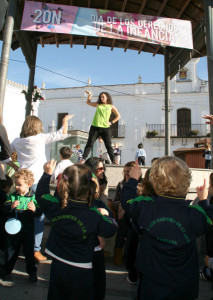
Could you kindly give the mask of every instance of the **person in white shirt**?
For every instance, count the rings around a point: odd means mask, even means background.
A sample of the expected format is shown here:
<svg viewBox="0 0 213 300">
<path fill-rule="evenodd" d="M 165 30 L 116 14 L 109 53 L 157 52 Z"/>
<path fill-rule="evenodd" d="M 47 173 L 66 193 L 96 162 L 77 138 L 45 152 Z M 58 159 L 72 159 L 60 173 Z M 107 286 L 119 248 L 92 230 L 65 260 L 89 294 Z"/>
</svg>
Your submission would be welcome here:
<svg viewBox="0 0 213 300">
<path fill-rule="evenodd" d="M 65 169 L 73 164 L 70 160 L 71 157 L 73 152 L 72 151 L 69 147 L 63 147 L 59 149 L 60 157 L 61 162 L 57 164 L 57 165 L 53 173 L 51 178 L 51 182 L 53 182 L 53 183 L 57 180 L 59 175 L 62 174 Z"/>
<path fill-rule="evenodd" d="M 26 168 L 32 171 L 34 175 L 35 180 L 32 189 L 35 191 L 39 180 L 43 173 L 43 166 L 47 160 L 45 153 L 45 145 L 51 143 L 61 140 L 65 139 L 71 135 L 67 135 L 68 126 L 68 122 L 74 115 L 67 115 L 63 118 L 62 123 L 62 127 L 56 132 L 47 133 L 43 133 L 43 125 L 41 121 L 38 117 L 34 116 L 28 116 L 24 122 L 21 129 L 20 137 L 15 139 L 11 144 L 11 148 L 12 152 L 16 152 L 18 157 L 18 161 L 21 169 Z M 40 253 L 42 237 L 43 237 L 44 223 L 44 214 L 41 215 L 43 216 L 35 218 L 35 238 L 34 253 L 36 261 L 43 261 L 47 259 Z"/>
<path fill-rule="evenodd" d="M 135 159 L 138 163 L 141 166 L 145 166 L 146 153 L 144 149 L 143 150 L 143 145 L 144 144 L 140 143 L 138 144 L 138 148 L 136 152 Z"/>
</svg>

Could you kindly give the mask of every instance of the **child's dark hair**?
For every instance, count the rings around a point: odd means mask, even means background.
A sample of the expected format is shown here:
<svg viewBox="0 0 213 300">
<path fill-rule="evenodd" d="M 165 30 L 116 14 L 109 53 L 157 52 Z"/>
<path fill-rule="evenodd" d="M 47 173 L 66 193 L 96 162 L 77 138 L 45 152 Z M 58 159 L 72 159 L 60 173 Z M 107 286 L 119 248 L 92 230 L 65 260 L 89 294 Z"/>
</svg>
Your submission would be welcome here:
<svg viewBox="0 0 213 300">
<path fill-rule="evenodd" d="M 66 168 L 62 174 L 62 177 L 59 184 L 59 193 L 61 200 L 61 207 L 63 208 L 67 206 L 69 200 L 77 200 L 86 201 L 88 204 L 90 206 L 94 198 L 94 196 L 96 192 L 96 184 L 92 179 L 92 173 L 90 168 L 84 164 L 76 164 Z"/>
<path fill-rule="evenodd" d="M 139 143 L 138 146 L 139 149 L 143 148 L 143 144 L 141 143 Z"/>
<path fill-rule="evenodd" d="M 60 148 L 59 152 L 63 159 L 69 159 L 72 155 L 73 152 L 72 151 L 69 147 L 63 147 L 61 148 Z"/>
<path fill-rule="evenodd" d="M 5 180 L 1 179 L 0 180 L 0 189 L 3 190 L 7 187 L 12 187 L 13 183 L 13 180 L 7 175 L 5 175 Z"/>
<path fill-rule="evenodd" d="M 134 167 L 136 164 L 136 162 L 134 161 L 129 161 L 131 162 L 127 162 L 124 166 L 124 168 L 126 167 L 130 168 L 130 169 Z M 123 183 L 126 182 L 126 177 L 124 173 L 124 169 L 123 170 L 124 177 L 122 181 Z"/>
<path fill-rule="evenodd" d="M 113 104 L 111 96 L 108 92 L 101 92 L 99 95 L 97 103 L 100 104 L 102 104 L 101 99 L 101 95 L 104 94 L 106 95 L 107 99 L 107 104 Z"/>
</svg>

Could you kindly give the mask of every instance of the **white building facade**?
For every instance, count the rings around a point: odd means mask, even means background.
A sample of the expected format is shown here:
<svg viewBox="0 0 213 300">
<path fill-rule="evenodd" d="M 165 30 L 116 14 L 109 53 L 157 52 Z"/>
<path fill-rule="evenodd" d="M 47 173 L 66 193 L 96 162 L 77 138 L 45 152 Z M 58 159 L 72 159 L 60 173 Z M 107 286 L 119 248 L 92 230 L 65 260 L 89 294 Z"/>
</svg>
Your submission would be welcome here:
<svg viewBox="0 0 213 300">
<path fill-rule="evenodd" d="M 45 95 L 45 101 L 39 102 L 38 116 L 42 121 L 44 125 L 44 131 L 47 132 L 60 125 L 60 121 L 64 114 L 76 114 L 70 124 L 72 130 L 77 131 L 88 132 L 95 112 L 95 108 L 87 105 L 84 90 L 91 90 L 93 95 L 92 101 L 97 101 L 98 95 L 103 91 L 111 93 L 114 104 L 121 114 L 121 118 L 118 123 L 118 127 L 114 129 L 113 133 L 112 143 L 119 143 L 121 150 L 121 164 L 134 160 L 138 144 L 142 142 L 147 155 L 146 162 L 147 167 L 151 164 L 151 160 L 155 157 L 162 157 L 165 153 L 165 112 L 164 108 L 165 90 L 164 82 L 158 83 L 142 83 L 140 76 L 137 84 L 129 84 L 100 86 L 92 86 L 88 82 L 88 86 L 80 87 L 49 89 L 42 90 Z M 193 147 L 195 142 L 206 137 L 210 130 L 202 116 L 209 113 L 208 82 L 200 79 L 197 75 L 197 64 L 199 59 L 192 59 L 171 81 L 170 89 L 171 109 L 170 115 L 171 133 L 170 154 L 173 155 L 173 151 L 184 147 L 188 148 Z M 16 128 L 23 123 L 25 102 L 24 95 L 20 93 L 18 100 L 12 96 L 13 91 L 7 92 L 11 88 L 7 86 L 6 96 L 4 110 L 4 123 L 7 129 L 10 140 L 14 133 L 11 124 L 11 118 L 14 120 L 18 119 Z M 10 109 L 15 104 L 10 104 L 13 98 L 13 103 L 21 102 L 21 108 L 17 112 L 15 108 L 12 117 Z M 94 147 L 93 155 L 99 156 L 100 152 L 98 142 Z M 9 121 L 6 117 L 10 114 Z M 49 157 L 51 149 L 49 149 Z"/>
<path fill-rule="evenodd" d="M 7 80 L 5 96 L 3 110 L 3 123 L 7 130 L 9 140 L 11 141 L 20 135 L 21 128 L 23 123 L 25 119 L 25 109 L 26 103 L 25 96 L 22 92 L 23 90 L 27 90 L 27 86 L 14 82 L 10 80 Z"/>
</svg>

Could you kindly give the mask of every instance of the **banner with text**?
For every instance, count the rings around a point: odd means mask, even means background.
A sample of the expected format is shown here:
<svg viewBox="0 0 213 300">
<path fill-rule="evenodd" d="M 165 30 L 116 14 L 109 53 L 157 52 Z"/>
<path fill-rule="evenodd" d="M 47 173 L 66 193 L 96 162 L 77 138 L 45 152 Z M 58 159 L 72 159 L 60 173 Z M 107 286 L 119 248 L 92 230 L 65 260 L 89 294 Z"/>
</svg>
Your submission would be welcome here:
<svg viewBox="0 0 213 300">
<path fill-rule="evenodd" d="M 142 15 L 138 14 L 111 11 L 107 10 L 85 8 L 56 4 L 26 1 L 22 19 L 21 30 L 67 34 L 98 37 L 102 37 L 114 39 L 131 40 L 147 43 L 151 43 L 169 46 L 193 49 L 192 31 L 191 22 L 183 20 Z"/>
</svg>

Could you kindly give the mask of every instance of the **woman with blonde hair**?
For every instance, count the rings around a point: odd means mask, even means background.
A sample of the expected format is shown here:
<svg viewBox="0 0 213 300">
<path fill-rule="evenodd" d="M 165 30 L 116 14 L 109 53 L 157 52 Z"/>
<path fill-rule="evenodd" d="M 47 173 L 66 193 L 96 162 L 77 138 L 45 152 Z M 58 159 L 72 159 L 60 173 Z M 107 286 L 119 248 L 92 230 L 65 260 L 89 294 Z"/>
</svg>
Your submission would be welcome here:
<svg viewBox="0 0 213 300">
<path fill-rule="evenodd" d="M 62 127 L 56 132 L 47 133 L 43 133 L 43 125 L 41 121 L 38 117 L 34 116 L 28 116 L 24 122 L 21 129 L 20 137 L 15 139 L 11 144 L 11 150 L 17 153 L 18 159 L 19 164 L 21 169 L 26 168 L 32 171 L 34 175 L 34 184 L 31 188 L 35 191 L 39 180 L 43 173 L 43 164 L 47 161 L 45 153 L 45 145 L 65 139 L 70 135 L 67 134 L 68 126 L 68 121 L 75 115 L 66 115 L 62 121 Z M 47 259 L 40 252 L 43 233 L 44 227 L 44 214 L 43 216 L 35 218 L 35 244 L 34 248 L 35 252 L 35 257 L 37 261 L 43 261 Z"/>
</svg>

